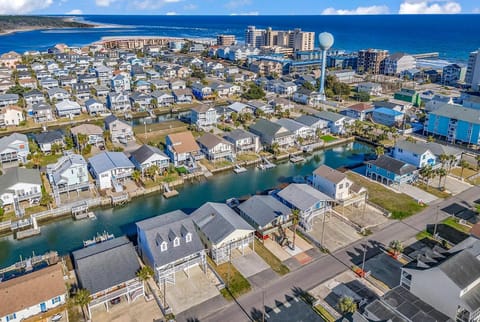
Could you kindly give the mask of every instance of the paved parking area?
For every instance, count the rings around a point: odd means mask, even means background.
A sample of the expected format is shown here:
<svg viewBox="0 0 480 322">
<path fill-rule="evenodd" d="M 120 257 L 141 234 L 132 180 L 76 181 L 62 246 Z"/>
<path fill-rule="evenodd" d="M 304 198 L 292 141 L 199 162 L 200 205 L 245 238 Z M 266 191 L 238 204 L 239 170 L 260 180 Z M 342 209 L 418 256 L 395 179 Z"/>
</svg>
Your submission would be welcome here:
<svg viewBox="0 0 480 322">
<path fill-rule="evenodd" d="M 385 253 L 381 253 L 365 262 L 365 271 L 370 271 L 372 277 L 382 282 L 390 288 L 393 288 L 399 285 L 400 281 L 400 277 L 402 264 Z"/>
<path fill-rule="evenodd" d="M 148 302 L 142 297 L 129 304 L 125 301 L 109 307 L 109 312 L 107 312 L 104 306 L 95 307 L 92 311 L 92 321 L 99 322 L 133 322 L 154 321 L 162 318 L 163 317 L 162 313 L 155 300 L 152 300 Z"/>
<path fill-rule="evenodd" d="M 408 195 L 416 200 L 421 201 L 426 204 L 429 204 L 434 201 L 438 199 L 437 197 L 421 189 L 416 187 L 409 184 L 402 184 L 397 190 Z"/>
<path fill-rule="evenodd" d="M 382 212 L 368 204 L 365 204 L 365 208 L 363 204 L 358 207 L 353 206 L 353 205 L 345 207 L 338 206 L 335 209 L 338 213 L 349 219 L 352 222 L 362 227 L 368 227 L 368 228 L 377 226 L 382 225 L 390 221 L 388 217 L 384 216 Z"/>
<path fill-rule="evenodd" d="M 331 214 L 327 214 L 325 225 L 324 234 L 324 243 L 326 248 L 331 252 L 341 248 L 354 242 L 362 237 L 354 228 L 348 225 L 341 221 Z M 320 243 L 322 239 L 322 233 L 323 219 L 321 216 L 314 219 L 313 224 L 313 229 L 309 233 L 309 235 L 316 239 Z"/>
<path fill-rule="evenodd" d="M 250 250 L 247 255 L 241 256 L 237 256 L 232 259 L 232 262 L 236 269 L 246 278 L 250 277 L 263 271 L 270 268 L 270 267 L 258 254 L 253 251 L 249 249 Z"/>
<path fill-rule="evenodd" d="M 454 195 L 455 195 L 466 190 L 470 188 L 471 186 L 469 183 L 459 180 L 450 176 L 447 176 L 445 180 L 445 189 Z"/>
<path fill-rule="evenodd" d="M 175 285 L 167 284 L 166 293 L 167 302 L 172 309 L 174 314 L 177 314 L 206 301 L 220 294 L 214 282 L 209 277 L 210 271 L 205 275 L 199 266 L 195 266 L 189 270 L 189 277 L 183 272 L 178 272 L 175 277 L 176 281 Z"/>
<path fill-rule="evenodd" d="M 313 246 L 305 240 L 298 234 L 296 234 L 296 241 L 295 239 L 296 248 L 293 252 L 286 246 L 281 246 L 274 240 L 270 239 L 264 240 L 264 246 L 278 258 L 282 262 L 287 260 L 301 253 L 313 248 Z M 289 240 L 293 242 L 293 231 L 289 229 L 286 229 L 285 232 Z"/>
</svg>

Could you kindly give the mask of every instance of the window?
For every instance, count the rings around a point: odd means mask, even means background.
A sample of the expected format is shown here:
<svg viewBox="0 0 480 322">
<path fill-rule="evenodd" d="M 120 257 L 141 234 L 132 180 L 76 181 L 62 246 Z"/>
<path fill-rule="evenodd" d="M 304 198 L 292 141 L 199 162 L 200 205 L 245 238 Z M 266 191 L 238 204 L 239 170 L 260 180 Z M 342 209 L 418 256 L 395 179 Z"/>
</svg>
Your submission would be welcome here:
<svg viewBox="0 0 480 322">
<path fill-rule="evenodd" d="M 176 247 L 180 245 L 180 239 L 177 237 L 176 237 L 173 242 L 175 248 Z"/>
<path fill-rule="evenodd" d="M 340 184 L 338 188 L 341 189 L 343 189 L 343 184 Z"/>
<path fill-rule="evenodd" d="M 192 234 L 191 233 L 187 233 L 186 237 L 186 241 L 187 243 L 192 241 Z"/>
<path fill-rule="evenodd" d="M 161 243 L 161 252 L 163 252 L 167 250 L 167 244 L 165 241 Z"/>
<path fill-rule="evenodd" d="M 8 322 L 9 321 L 15 320 L 16 318 L 16 313 L 12 313 L 14 314 L 11 314 L 6 317 L 6 321 Z"/>
<path fill-rule="evenodd" d="M 52 299 L 52 304 L 55 304 L 60 302 L 61 301 L 61 297 L 59 296 L 56 297 Z"/>
</svg>

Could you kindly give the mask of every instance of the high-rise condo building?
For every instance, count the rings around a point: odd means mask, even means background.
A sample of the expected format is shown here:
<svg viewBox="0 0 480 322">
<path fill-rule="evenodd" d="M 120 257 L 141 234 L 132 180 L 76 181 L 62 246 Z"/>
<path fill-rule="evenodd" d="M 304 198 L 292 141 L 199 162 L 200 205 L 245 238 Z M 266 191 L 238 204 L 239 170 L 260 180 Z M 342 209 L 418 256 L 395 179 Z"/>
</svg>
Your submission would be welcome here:
<svg viewBox="0 0 480 322">
<path fill-rule="evenodd" d="M 222 46 L 231 46 L 236 44 L 236 39 L 235 35 L 230 35 L 220 34 L 222 35 L 217 35 L 217 45 Z"/>
<path fill-rule="evenodd" d="M 470 53 L 467 68 L 465 79 L 465 81 L 473 90 L 478 91 L 480 90 L 480 49 L 478 50 Z"/>
<path fill-rule="evenodd" d="M 357 71 L 360 72 L 364 72 L 372 74 L 380 74 L 383 68 L 384 61 L 388 56 L 388 50 L 370 49 L 365 50 L 361 50 L 358 52 Z"/>
<path fill-rule="evenodd" d="M 245 36 L 245 42 L 247 46 L 256 47 L 269 46 L 267 47 L 279 46 L 293 49 L 295 51 L 310 51 L 314 50 L 315 34 L 314 32 L 305 32 L 300 29 L 296 29 L 292 31 L 286 31 L 272 30 L 272 28 L 262 29 L 256 29 L 255 26 L 250 26 L 246 29 Z"/>
</svg>

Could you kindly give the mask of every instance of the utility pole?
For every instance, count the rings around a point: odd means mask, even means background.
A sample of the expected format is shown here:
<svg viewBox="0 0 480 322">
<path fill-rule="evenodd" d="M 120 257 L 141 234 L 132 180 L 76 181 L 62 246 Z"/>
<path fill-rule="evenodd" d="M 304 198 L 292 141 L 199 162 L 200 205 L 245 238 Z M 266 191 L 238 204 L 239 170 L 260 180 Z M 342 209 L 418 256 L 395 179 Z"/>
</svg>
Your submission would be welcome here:
<svg viewBox="0 0 480 322">
<path fill-rule="evenodd" d="M 366 277 L 365 276 L 365 272 L 364 270 L 365 266 L 366 252 L 366 247 L 364 243 L 363 245 L 363 253 L 362 268 L 362 278 Z"/>
<path fill-rule="evenodd" d="M 439 209 L 439 205 L 436 206 L 435 220 L 434 227 L 433 236 L 436 240 L 437 223 L 438 221 Z"/>
</svg>

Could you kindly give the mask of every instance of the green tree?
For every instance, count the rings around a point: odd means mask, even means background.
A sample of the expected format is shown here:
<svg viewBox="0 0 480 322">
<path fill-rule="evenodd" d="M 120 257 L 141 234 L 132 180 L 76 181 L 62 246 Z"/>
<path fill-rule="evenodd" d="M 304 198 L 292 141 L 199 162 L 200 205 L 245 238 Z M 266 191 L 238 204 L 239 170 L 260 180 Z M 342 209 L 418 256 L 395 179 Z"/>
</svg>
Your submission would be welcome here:
<svg viewBox="0 0 480 322">
<path fill-rule="evenodd" d="M 292 217 L 293 231 L 293 248 L 295 249 L 296 234 L 298 222 L 299 222 L 299 217 L 300 211 L 297 209 L 293 209 L 291 212 Z"/>
<path fill-rule="evenodd" d="M 476 166 L 477 172 L 480 168 L 480 155 L 476 155 L 476 156 L 475 158 L 477 163 Z"/>
<path fill-rule="evenodd" d="M 466 160 L 462 159 L 461 161 L 460 159 L 459 165 L 461 169 L 461 177 L 463 178 L 464 169 L 469 167 L 469 163 Z"/>
<path fill-rule="evenodd" d="M 438 186 L 442 188 L 441 183 L 442 178 L 447 176 L 447 172 L 445 168 L 442 167 L 437 169 L 436 168 L 435 173 L 439 178 Z"/>
<path fill-rule="evenodd" d="M 427 166 L 422 167 L 419 172 L 420 176 L 426 181 L 426 187 L 428 191 L 429 187 L 430 180 L 434 175 L 434 171 L 433 171 L 431 166 L 429 165 L 425 165 Z"/>
<path fill-rule="evenodd" d="M 352 297 L 347 296 L 343 296 L 337 303 L 337 307 L 341 314 L 344 316 L 348 314 L 352 314 L 356 312 L 357 308 L 357 304 Z"/>
<path fill-rule="evenodd" d="M 315 86 L 311 83 L 307 81 L 304 81 L 302 85 L 302 87 L 306 89 L 311 91 L 315 91 L 316 90 Z"/>
<path fill-rule="evenodd" d="M 375 148 L 375 152 L 377 156 L 379 156 L 384 155 L 385 151 L 383 146 L 378 146 Z"/>
<path fill-rule="evenodd" d="M 136 170 L 135 169 L 132 173 L 132 178 L 137 184 L 140 180 L 141 176 L 142 175 L 140 171 Z"/>
<path fill-rule="evenodd" d="M 366 102 L 370 101 L 371 98 L 369 93 L 363 92 L 356 92 L 354 96 L 355 100 L 359 101 L 360 102 Z"/>
<path fill-rule="evenodd" d="M 147 266 L 144 266 L 136 272 L 136 275 L 139 279 L 144 285 L 144 289 L 148 289 L 149 288 L 145 288 L 145 282 L 147 282 L 150 278 L 154 276 L 154 272 L 152 268 L 151 267 L 146 265 Z"/>
<path fill-rule="evenodd" d="M 247 90 L 242 96 L 243 98 L 251 100 L 252 99 L 263 99 L 266 95 L 263 89 L 259 86 L 252 82 L 251 81 Z"/>
<path fill-rule="evenodd" d="M 91 297 L 90 292 L 86 289 L 79 289 L 74 296 L 74 302 L 75 304 L 80 306 L 85 320 L 87 320 L 87 317 L 84 309 L 86 308 L 91 301 Z"/>
<path fill-rule="evenodd" d="M 403 252 L 404 247 L 403 247 L 402 243 L 398 240 L 392 240 L 389 245 L 390 249 L 394 252 L 394 255 L 397 255 Z"/>
<path fill-rule="evenodd" d="M 46 206 L 49 208 L 51 207 L 49 206 L 53 203 L 53 199 L 51 195 L 47 193 L 45 188 L 42 184 L 41 190 L 41 194 L 42 194 L 40 201 L 40 205 L 45 206 Z"/>
</svg>

